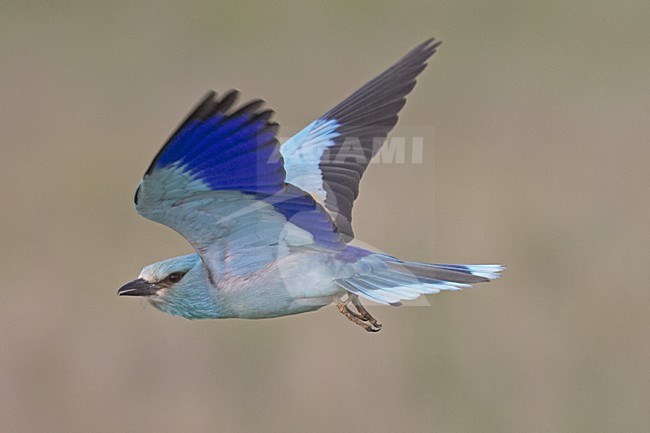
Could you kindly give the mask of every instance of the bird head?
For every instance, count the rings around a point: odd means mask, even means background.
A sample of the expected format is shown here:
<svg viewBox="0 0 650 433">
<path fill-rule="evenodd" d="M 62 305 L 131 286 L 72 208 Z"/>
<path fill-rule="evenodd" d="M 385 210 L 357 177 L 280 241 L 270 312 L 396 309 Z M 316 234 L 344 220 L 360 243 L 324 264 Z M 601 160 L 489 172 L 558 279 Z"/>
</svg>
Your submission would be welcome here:
<svg viewBox="0 0 650 433">
<path fill-rule="evenodd" d="M 214 298 L 211 293 L 205 269 L 198 254 L 191 254 L 161 261 L 144 267 L 140 273 L 139 278 L 124 285 L 118 291 L 119 296 L 134 296 L 145 297 L 153 306 L 162 311 L 187 318 L 204 318 L 215 317 L 218 311 Z"/>
</svg>

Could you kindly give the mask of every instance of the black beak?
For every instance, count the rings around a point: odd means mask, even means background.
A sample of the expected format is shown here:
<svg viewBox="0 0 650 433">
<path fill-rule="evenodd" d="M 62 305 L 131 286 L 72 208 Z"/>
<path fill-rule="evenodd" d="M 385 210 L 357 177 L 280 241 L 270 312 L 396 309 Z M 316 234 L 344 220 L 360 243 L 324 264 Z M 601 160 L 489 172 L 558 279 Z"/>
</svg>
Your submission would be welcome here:
<svg viewBox="0 0 650 433">
<path fill-rule="evenodd" d="M 120 296 L 150 296 L 156 294 L 158 289 L 155 284 L 150 283 L 142 279 L 137 279 L 126 284 L 119 289 L 117 293 Z"/>
</svg>

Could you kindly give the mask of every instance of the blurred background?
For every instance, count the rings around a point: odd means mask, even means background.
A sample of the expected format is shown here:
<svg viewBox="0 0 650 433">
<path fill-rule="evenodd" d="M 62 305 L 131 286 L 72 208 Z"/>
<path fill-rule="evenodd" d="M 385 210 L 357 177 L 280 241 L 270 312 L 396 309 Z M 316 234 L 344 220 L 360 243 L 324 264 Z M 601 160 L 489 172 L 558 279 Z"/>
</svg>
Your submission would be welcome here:
<svg viewBox="0 0 650 433">
<path fill-rule="evenodd" d="M 650 4 L 646 1 L 453 1 L 264 2 L 3 1 L 0 7 L 0 189 L 0 288 L 0 432 L 456 432 L 647 432 L 650 421 L 650 174 Z M 373 164 L 364 178 L 353 221 L 358 239 L 407 260 L 508 264 L 504 278 L 479 288 L 429 298 L 430 307 L 369 307 L 385 328 L 372 336 L 344 319 L 335 309 L 272 320 L 189 321 L 162 314 L 139 300 L 118 298 L 115 291 L 151 262 L 192 251 L 174 231 L 139 217 L 133 209 L 132 195 L 155 152 L 206 90 L 241 89 L 245 98 L 263 97 L 275 110 L 285 138 L 316 118 L 431 35 L 444 41 L 411 95 L 393 135 L 424 137 L 423 163 Z"/>
</svg>

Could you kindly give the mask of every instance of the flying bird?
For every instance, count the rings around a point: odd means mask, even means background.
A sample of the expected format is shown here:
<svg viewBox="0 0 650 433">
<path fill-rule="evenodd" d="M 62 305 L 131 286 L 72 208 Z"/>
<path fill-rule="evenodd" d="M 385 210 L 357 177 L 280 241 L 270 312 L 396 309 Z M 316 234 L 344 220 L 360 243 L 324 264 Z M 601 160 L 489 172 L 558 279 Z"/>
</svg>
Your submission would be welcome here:
<svg viewBox="0 0 650 433">
<path fill-rule="evenodd" d="M 396 63 L 281 145 L 276 138 L 278 124 L 270 120 L 273 113 L 259 99 L 243 104 L 237 103 L 239 92 L 232 90 L 220 95 L 212 91 L 205 96 L 153 159 L 135 194 L 135 208 L 140 215 L 174 229 L 189 241 L 196 253 L 169 259 L 146 266 L 137 279 L 119 288 L 118 295 L 145 297 L 155 307 L 164 312 L 191 319 L 216 318 L 269 318 L 313 311 L 333 303 L 346 318 L 368 331 L 376 332 L 382 327 L 361 303 L 361 299 L 394 306 L 422 295 L 463 288 L 499 277 L 502 265 L 433 264 L 403 261 L 392 256 L 349 245 L 354 236 L 351 225 L 353 204 L 359 193 L 359 182 L 371 159 L 378 151 L 398 119 L 398 113 L 440 42 L 431 39 L 416 47 Z"/>
</svg>

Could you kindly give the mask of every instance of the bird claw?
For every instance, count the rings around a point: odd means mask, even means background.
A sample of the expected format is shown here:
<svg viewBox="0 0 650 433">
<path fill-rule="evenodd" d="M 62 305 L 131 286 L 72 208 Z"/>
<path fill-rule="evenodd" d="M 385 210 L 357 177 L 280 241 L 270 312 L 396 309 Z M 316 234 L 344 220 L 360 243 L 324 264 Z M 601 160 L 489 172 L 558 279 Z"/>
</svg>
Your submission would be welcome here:
<svg viewBox="0 0 650 433">
<path fill-rule="evenodd" d="M 333 298 L 334 302 L 342 314 L 351 321 L 369 332 L 377 332 L 383 327 L 363 306 L 358 299 L 358 296 L 353 294 L 348 293 L 348 296 L 346 300 L 341 299 L 338 295 L 334 295 Z M 358 313 L 356 313 L 349 309 L 348 305 L 351 301 Z"/>
</svg>

